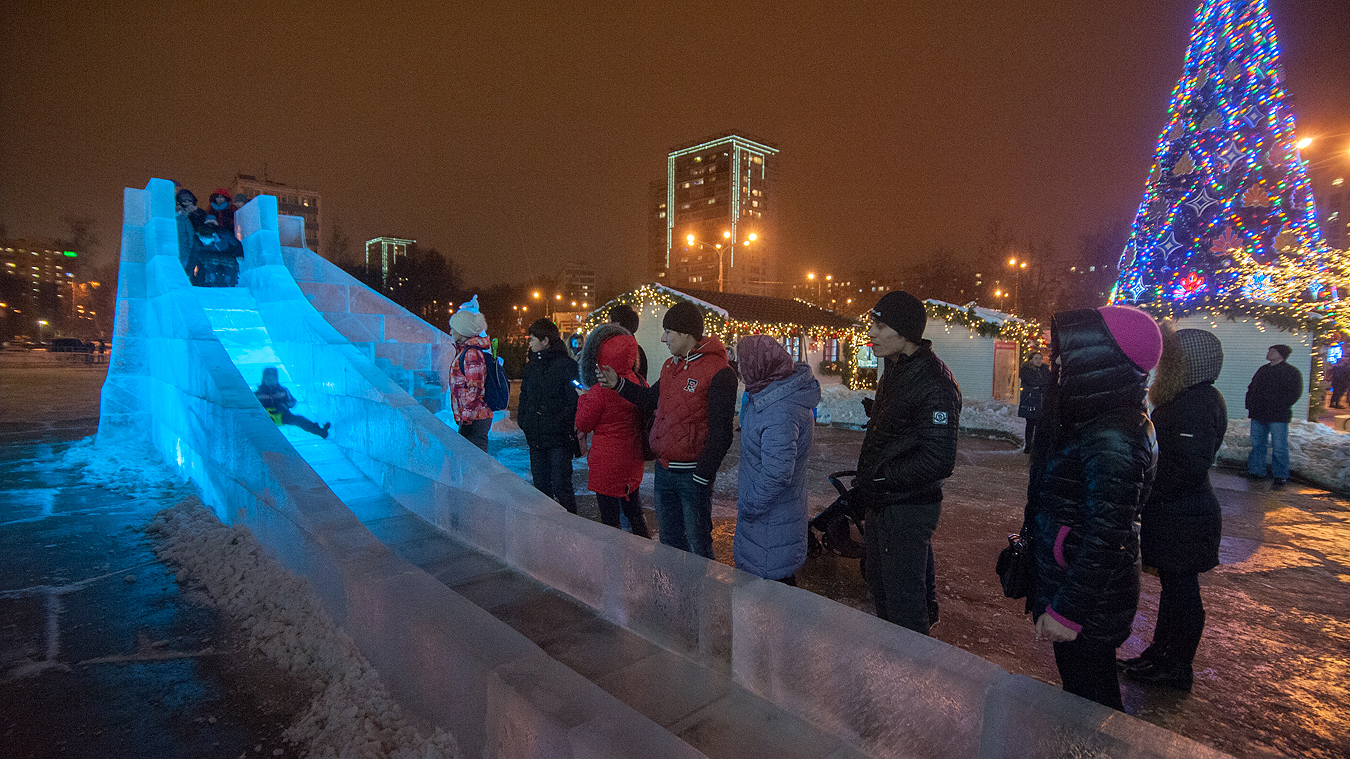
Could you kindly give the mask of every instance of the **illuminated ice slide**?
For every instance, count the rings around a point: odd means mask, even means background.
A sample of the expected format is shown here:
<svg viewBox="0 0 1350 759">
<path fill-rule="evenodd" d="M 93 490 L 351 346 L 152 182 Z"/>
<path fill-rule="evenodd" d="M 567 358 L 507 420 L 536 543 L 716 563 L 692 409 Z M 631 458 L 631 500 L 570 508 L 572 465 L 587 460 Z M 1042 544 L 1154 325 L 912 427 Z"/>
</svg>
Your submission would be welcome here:
<svg viewBox="0 0 1350 759">
<path fill-rule="evenodd" d="M 452 730 L 467 756 L 734 756 L 770 741 L 783 756 L 1057 756 L 1084 751 L 1105 756 L 1217 756 L 1181 737 L 1005 671 L 976 656 L 801 590 L 776 584 L 569 514 L 446 426 L 418 401 L 445 386 L 453 349 L 447 337 L 304 248 L 303 219 L 278 215 L 275 198 L 260 195 L 237 213 L 245 255 L 238 288 L 192 288 L 178 263 L 173 183 L 152 179 L 145 190 L 126 189 L 115 334 L 99 429 L 100 445 L 145 439 L 195 483 L 224 522 L 248 526 L 289 568 L 307 578 L 337 622 L 352 636 L 410 716 Z M 548 587 L 594 617 L 549 619 L 544 609 L 514 628 L 416 565 L 416 543 L 391 544 L 388 525 L 415 535 L 448 535 Z M 277 366 L 283 382 L 302 403 L 295 411 L 334 426 L 327 440 L 275 425 L 251 394 L 265 366 Z M 535 644 L 567 628 L 571 636 L 560 661 Z"/>
</svg>

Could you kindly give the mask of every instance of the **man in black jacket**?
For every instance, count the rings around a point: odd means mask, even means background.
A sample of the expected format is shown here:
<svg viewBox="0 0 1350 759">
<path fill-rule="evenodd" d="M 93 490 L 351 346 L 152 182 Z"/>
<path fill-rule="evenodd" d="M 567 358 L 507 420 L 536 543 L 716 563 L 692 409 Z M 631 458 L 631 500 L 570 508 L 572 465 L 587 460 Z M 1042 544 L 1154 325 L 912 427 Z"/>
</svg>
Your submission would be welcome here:
<svg viewBox="0 0 1350 759">
<path fill-rule="evenodd" d="M 931 342 L 922 339 L 927 317 L 922 302 L 907 292 L 897 291 L 886 294 L 871 312 L 870 336 L 874 353 L 885 362 L 859 458 L 857 480 L 858 496 L 866 508 L 867 580 L 879 617 L 926 635 L 936 618 L 935 580 L 932 567 L 931 537 L 939 520 L 943 481 L 954 472 L 961 393 L 948 368 L 932 351 Z"/>
<path fill-rule="evenodd" d="M 529 327 L 530 356 L 523 373 L 517 416 L 518 423 L 524 433 L 529 451 L 532 480 L 538 490 L 556 501 L 570 513 L 577 513 L 572 463 L 577 447 L 575 424 L 577 393 L 572 383 L 577 375 L 577 364 L 569 355 L 558 328 L 552 321 L 540 318 Z"/>
<path fill-rule="evenodd" d="M 1258 369 L 1249 386 L 1246 396 L 1246 407 L 1249 412 L 1251 448 L 1248 460 L 1248 478 L 1261 479 L 1266 477 L 1267 449 L 1269 446 L 1273 478 L 1272 489 L 1282 489 L 1289 477 L 1288 426 L 1292 418 L 1292 406 L 1302 396 L 1304 379 L 1298 369 L 1287 363 L 1292 348 L 1282 344 L 1270 347 L 1266 356 L 1268 363 Z"/>
</svg>

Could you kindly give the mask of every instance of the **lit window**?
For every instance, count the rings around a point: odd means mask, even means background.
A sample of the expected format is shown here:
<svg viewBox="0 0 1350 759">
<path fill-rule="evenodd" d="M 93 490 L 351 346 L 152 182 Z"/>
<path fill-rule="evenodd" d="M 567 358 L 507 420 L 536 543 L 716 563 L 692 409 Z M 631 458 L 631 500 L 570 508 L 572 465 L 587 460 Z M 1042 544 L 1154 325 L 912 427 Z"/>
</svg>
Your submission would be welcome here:
<svg viewBox="0 0 1350 759">
<path fill-rule="evenodd" d="M 658 218 L 666 218 L 666 211 L 662 211 L 658 214 Z"/>
<path fill-rule="evenodd" d="M 686 182 L 681 185 L 682 189 L 689 189 L 692 183 Z"/>
<path fill-rule="evenodd" d="M 716 199 L 714 198 L 709 198 L 707 202 L 710 206 L 711 205 L 716 203 Z"/>
</svg>

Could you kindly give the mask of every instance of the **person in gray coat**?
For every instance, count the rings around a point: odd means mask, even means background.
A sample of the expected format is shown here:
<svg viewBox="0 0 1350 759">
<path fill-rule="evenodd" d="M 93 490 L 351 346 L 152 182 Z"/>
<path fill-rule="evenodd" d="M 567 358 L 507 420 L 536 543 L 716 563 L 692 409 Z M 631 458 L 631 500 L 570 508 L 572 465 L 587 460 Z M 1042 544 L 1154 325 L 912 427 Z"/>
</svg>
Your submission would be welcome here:
<svg viewBox="0 0 1350 759">
<path fill-rule="evenodd" d="M 741 374 L 747 388 L 741 411 L 741 449 L 738 479 L 738 512 L 733 554 L 736 567 L 764 578 L 795 585 L 794 574 L 806 559 L 808 525 L 806 487 L 806 464 L 811 450 L 814 420 L 813 411 L 821 399 L 820 386 L 807 364 L 797 363 L 773 337 L 760 335 L 741 338 L 738 351 Z"/>
</svg>

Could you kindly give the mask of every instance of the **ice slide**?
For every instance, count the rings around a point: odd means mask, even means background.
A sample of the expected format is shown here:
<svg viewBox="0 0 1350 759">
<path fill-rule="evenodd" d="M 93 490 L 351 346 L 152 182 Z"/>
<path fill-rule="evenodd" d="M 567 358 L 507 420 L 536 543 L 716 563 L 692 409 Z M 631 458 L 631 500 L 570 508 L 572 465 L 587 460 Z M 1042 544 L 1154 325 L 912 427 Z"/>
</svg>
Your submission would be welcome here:
<svg viewBox="0 0 1350 759">
<path fill-rule="evenodd" d="M 238 289 L 191 288 L 178 264 L 172 183 L 152 179 L 145 190 L 126 189 L 114 348 L 102 399 L 99 441 L 142 437 L 193 480 L 224 521 L 247 526 L 292 569 L 307 578 L 336 620 L 354 638 L 408 714 L 454 732 L 466 756 L 1063 756 L 1218 756 L 1191 741 L 1001 669 L 978 657 L 795 588 L 789 588 L 568 514 L 435 418 L 425 406 L 444 385 L 453 350 L 446 337 L 303 248 L 303 220 L 277 215 L 275 198 L 260 195 L 237 214 L 246 253 Z M 329 440 L 274 425 L 250 392 L 265 366 L 275 365 L 310 419 L 334 423 Z"/>
</svg>

